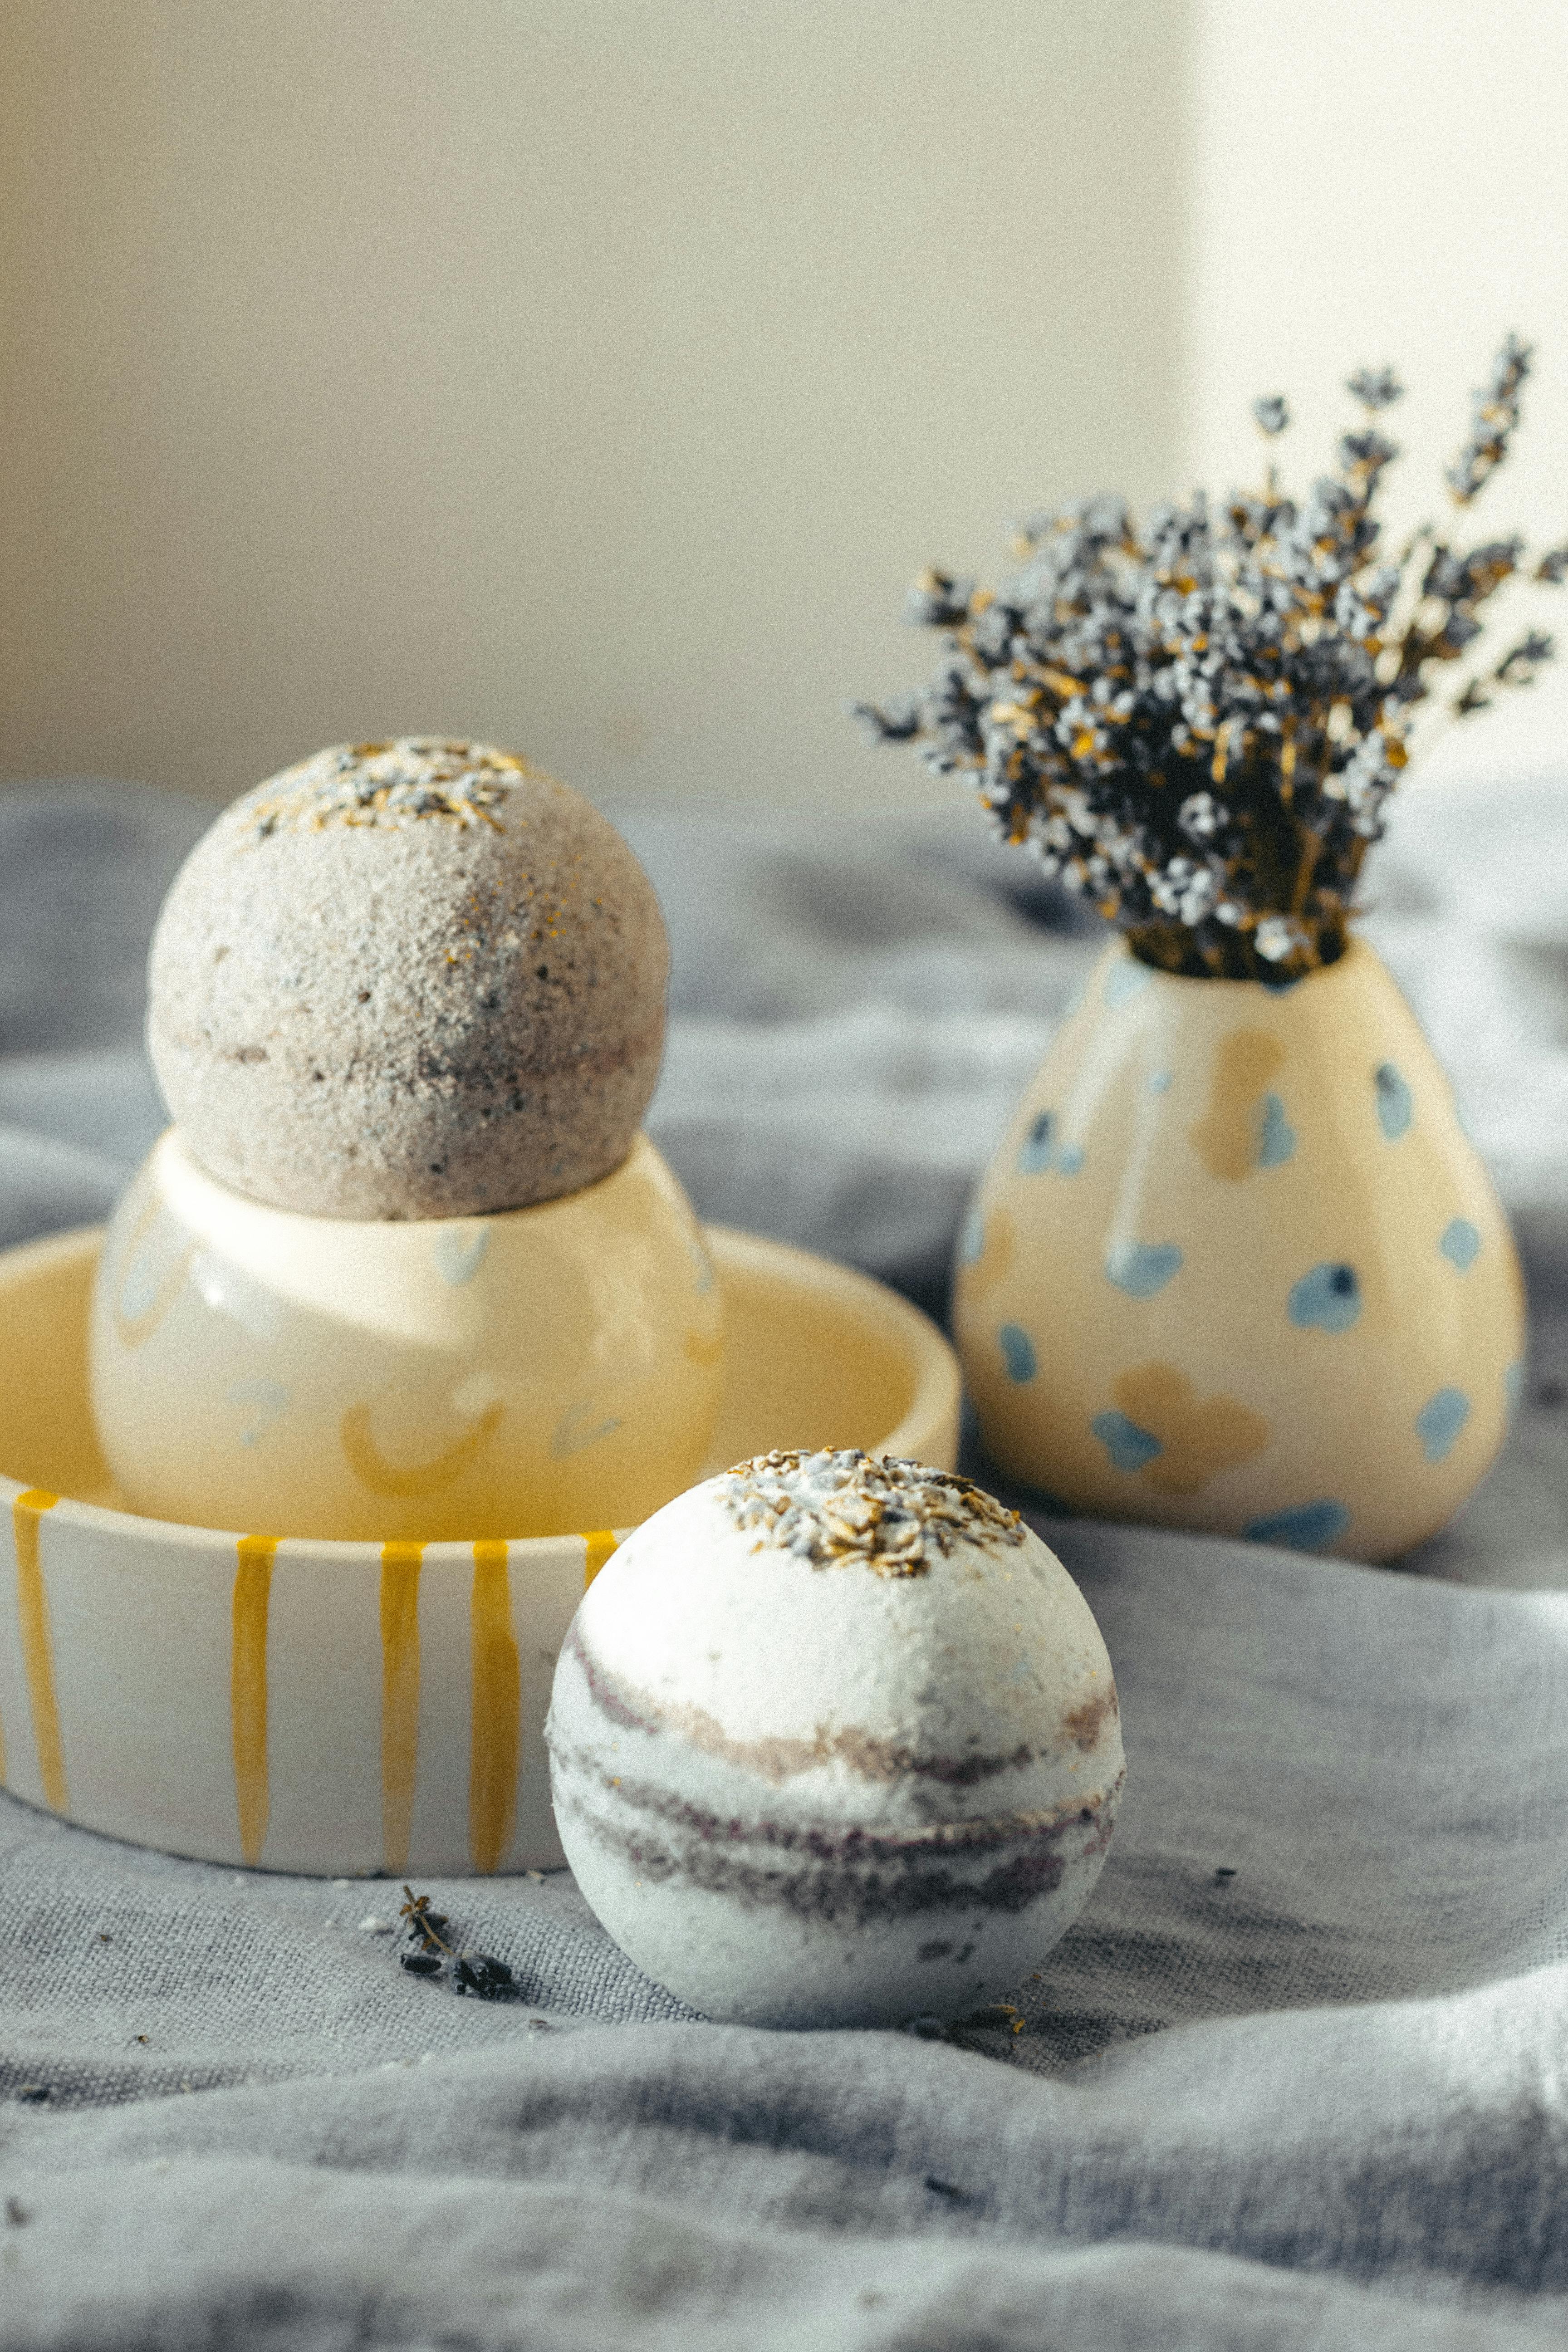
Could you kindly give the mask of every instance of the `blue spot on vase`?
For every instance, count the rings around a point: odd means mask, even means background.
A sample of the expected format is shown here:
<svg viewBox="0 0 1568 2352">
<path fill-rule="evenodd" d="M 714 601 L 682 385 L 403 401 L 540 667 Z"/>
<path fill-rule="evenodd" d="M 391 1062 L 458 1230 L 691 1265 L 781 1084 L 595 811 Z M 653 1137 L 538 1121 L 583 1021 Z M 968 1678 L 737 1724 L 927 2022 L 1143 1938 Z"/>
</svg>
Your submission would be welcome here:
<svg viewBox="0 0 1568 2352">
<path fill-rule="evenodd" d="M 1295 1284 L 1289 1296 L 1288 1309 L 1290 1322 L 1302 1328 L 1319 1328 L 1331 1334 L 1341 1334 L 1357 1321 L 1362 1303 L 1358 1278 L 1352 1267 L 1341 1262 L 1317 1265 Z"/>
<path fill-rule="evenodd" d="M 687 1245 L 696 1279 L 697 1295 L 705 1295 L 711 1291 L 715 1278 L 715 1271 L 711 1258 L 700 1238 L 689 1238 Z"/>
<path fill-rule="evenodd" d="M 1510 1420 L 1517 1411 L 1522 1397 L 1526 1367 L 1522 1360 L 1516 1360 L 1505 1369 L 1504 1378 L 1505 1409 Z"/>
<path fill-rule="evenodd" d="M 1161 1068 L 1151 1073 L 1146 1082 L 1148 1093 L 1158 1095 L 1163 1094 L 1170 1089 L 1173 1082 L 1173 1073 L 1168 1068 Z"/>
<path fill-rule="evenodd" d="M 1079 1144 L 1057 1141 L 1057 1121 L 1055 1113 L 1043 1110 L 1032 1122 L 1016 1156 L 1019 1172 L 1028 1175 L 1039 1174 L 1054 1168 L 1061 1174 L 1071 1177 L 1083 1166 L 1084 1151 Z"/>
<path fill-rule="evenodd" d="M 1470 1402 L 1463 1391 L 1448 1386 L 1436 1391 L 1416 1415 L 1415 1425 L 1426 1461 L 1439 1462 L 1447 1458 L 1469 1417 Z"/>
<path fill-rule="evenodd" d="M 1474 1224 L 1463 1218 L 1455 1218 L 1447 1227 L 1439 1243 L 1440 1251 L 1461 1273 L 1468 1271 L 1479 1254 L 1481 1246 L 1481 1237 Z"/>
<path fill-rule="evenodd" d="M 1265 1169 L 1281 1165 L 1292 1156 L 1296 1144 L 1296 1134 L 1287 1120 L 1282 1103 L 1278 1096 L 1271 1093 L 1264 1097 L 1264 1114 L 1259 1150 L 1258 1165 Z"/>
<path fill-rule="evenodd" d="M 1043 1172 L 1051 1167 L 1054 1149 L 1055 1116 L 1051 1111 L 1042 1111 L 1033 1121 L 1018 1151 L 1017 1165 L 1020 1172 L 1029 1175 Z"/>
<path fill-rule="evenodd" d="M 1016 1324 L 1007 1324 L 1000 1328 L 998 1338 L 1009 1378 L 1016 1383 L 1024 1384 L 1034 1379 L 1037 1369 L 1035 1349 L 1027 1334 Z"/>
<path fill-rule="evenodd" d="M 1090 1423 L 1091 1432 L 1105 1448 L 1114 1467 L 1122 1472 L 1137 1472 L 1164 1451 L 1161 1441 L 1119 1411 L 1106 1411 L 1095 1416 Z"/>
<path fill-rule="evenodd" d="M 984 1230 L 983 1217 L 978 1210 L 972 1210 L 965 1218 L 960 1235 L 958 1254 L 960 1263 L 966 1265 L 977 1263 L 983 1255 L 984 1244 Z"/>
<path fill-rule="evenodd" d="M 1130 955 L 1112 965 L 1104 986 L 1104 1002 L 1109 1008 L 1116 1009 L 1139 993 L 1152 982 L 1152 969 Z"/>
<path fill-rule="evenodd" d="M 1351 1515 L 1346 1506 L 1332 1498 L 1322 1498 L 1270 1514 L 1251 1522 L 1244 1530 L 1247 1539 L 1307 1552 L 1323 1551 L 1347 1529 Z"/>
<path fill-rule="evenodd" d="M 1412 1115 L 1412 1098 L 1409 1087 L 1398 1070 L 1391 1062 L 1377 1066 L 1374 1073 L 1377 1115 L 1384 1137 L 1392 1140 L 1400 1139 L 1409 1129 Z"/>
<path fill-rule="evenodd" d="M 1131 1297 L 1141 1299 L 1155 1295 L 1170 1282 L 1183 1264 L 1183 1251 L 1174 1244 L 1149 1244 L 1131 1243 L 1117 1245 L 1109 1252 L 1104 1267 L 1109 1279 Z"/>
</svg>

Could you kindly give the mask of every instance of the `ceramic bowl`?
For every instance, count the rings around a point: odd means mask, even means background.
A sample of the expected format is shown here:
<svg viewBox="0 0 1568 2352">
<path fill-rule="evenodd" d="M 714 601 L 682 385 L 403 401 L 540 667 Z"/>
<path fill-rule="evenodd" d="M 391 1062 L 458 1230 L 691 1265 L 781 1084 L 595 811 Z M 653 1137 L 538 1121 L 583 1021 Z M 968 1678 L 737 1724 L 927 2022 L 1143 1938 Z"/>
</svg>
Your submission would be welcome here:
<svg viewBox="0 0 1568 2352">
<path fill-rule="evenodd" d="M 596 1517 L 616 1525 L 640 1520 L 694 1481 L 709 1453 L 720 1402 L 723 1315 L 710 1259 L 684 1190 L 645 1135 L 616 1171 L 582 1190 L 537 1205 L 472 1218 L 364 1222 L 293 1213 L 244 1197 L 208 1173 L 171 1128 L 131 1182 L 110 1227 L 92 1303 L 90 1360 L 94 1415 L 111 1475 L 136 1512 L 184 1523 L 283 1526 L 301 1536 L 421 1541 L 551 1535 Z"/>
<path fill-rule="evenodd" d="M 584 1591 L 618 1541 L 606 1513 L 585 1513 L 586 1532 L 524 1539 L 340 1541 L 296 1538 L 270 1516 L 237 1533 L 153 1519 L 126 1511 L 100 1452 L 88 1397 L 88 1308 L 102 1236 L 93 1229 L 0 1253 L 0 1776 L 12 1792 L 98 1831 L 194 1857 L 320 1874 L 482 1873 L 560 1864 L 542 1731 L 558 1649 Z M 710 1227 L 705 1236 L 723 1296 L 727 1334 L 723 1383 L 709 1470 L 775 1447 L 857 1445 L 952 1466 L 956 1455 L 959 1384 L 955 1358 L 928 1318 L 870 1278 L 786 1245 Z"/>
</svg>

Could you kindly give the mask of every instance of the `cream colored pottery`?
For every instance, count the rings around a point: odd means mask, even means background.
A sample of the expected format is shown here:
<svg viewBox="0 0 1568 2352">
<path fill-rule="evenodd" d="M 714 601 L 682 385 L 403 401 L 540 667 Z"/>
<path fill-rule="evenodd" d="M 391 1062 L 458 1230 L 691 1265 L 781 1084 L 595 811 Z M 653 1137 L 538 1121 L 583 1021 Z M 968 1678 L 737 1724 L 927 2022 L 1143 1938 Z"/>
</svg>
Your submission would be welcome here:
<svg viewBox="0 0 1568 2352">
<path fill-rule="evenodd" d="M 1481 1161 L 1459 1127 L 1449 1086 L 1387 969 L 1362 941 L 1338 963 L 1288 987 L 1172 977 L 1145 967 L 1120 940 L 1110 945 L 1027 1091 L 977 1192 L 959 1249 L 954 1320 L 964 1371 L 992 1458 L 1011 1475 L 1082 1512 L 1219 1532 L 1374 1561 L 1398 1556 L 1444 1524 L 1481 1478 L 1502 1444 L 1524 1350 L 1523 1287 L 1507 1222 Z"/>
<path fill-rule="evenodd" d="M 99 1451 L 88 1402 L 87 1316 L 100 1234 L 86 1231 L 0 1254 L 0 1778 L 15 1794 L 102 1832 L 192 1856 L 319 1874 L 486 1872 L 560 1864 L 542 1731 L 558 1649 L 584 1589 L 617 1542 L 607 1511 L 586 1514 L 587 1534 L 443 1542 L 300 1540 L 279 1517 L 228 1515 L 232 1533 L 154 1520 L 126 1512 Z M 723 1297 L 728 1334 L 718 1422 L 706 1470 L 778 1446 L 860 1446 L 952 1466 L 957 1450 L 958 1371 L 952 1351 L 926 1318 L 874 1281 L 806 1253 L 720 1228 L 704 1235 Z"/>
<path fill-rule="evenodd" d="M 679 1181 L 645 1136 L 616 1171 L 586 1188 L 535 1206 L 463 1219 L 361 1222 L 291 1213 L 248 1199 L 210 1175 L 171 1128 L 132 1181 L 110 1227 L 92 1307 L 91 1370 L 94 1412 L 110 1474 L 134 1510 L 202 1526 L 222 1519 L 325 1538 L 428 1540 L 555 1534 L 596 1519 L 627 1525 L 649 1514 L 701 1474 L 720 1403 L 722 1305 L 700 1227 Z"/>
</svg>

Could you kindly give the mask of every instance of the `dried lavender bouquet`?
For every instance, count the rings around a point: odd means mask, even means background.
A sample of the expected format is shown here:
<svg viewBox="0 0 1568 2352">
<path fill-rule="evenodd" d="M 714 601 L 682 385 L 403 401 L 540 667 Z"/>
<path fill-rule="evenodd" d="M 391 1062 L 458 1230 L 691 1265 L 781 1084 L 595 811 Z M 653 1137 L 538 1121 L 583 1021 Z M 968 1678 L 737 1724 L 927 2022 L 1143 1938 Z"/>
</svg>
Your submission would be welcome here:
<svg viewBox="0 0 1568 2352">
<path fill-rule="evenodd" d="M 1385 803 L 1408 759 L 1420 707 L 1465 717 L 1487 707 L 1498 688 L 1531 683 L 1553 641 L 1531 629 L 1489 667 L 1481 657 L 1482 608 L 1510 581 L 1560 584 L 1568 575 L 1568 543 L 1531 559 L 1519 536 L 1461 548 L 1438 526 L 1425 525 L 1391 554 L 1375 508 L 1384 471 L 1399 453 L 1375 421 L 1403 393 L 1393 371 L 1363 369 L 1346 385 L 1366 415 L 1339 444 L 1336 467 L 1299 502 L 1283 492 L 1271 462 L 1261 491 L 1236 491 L 1216 514 L 1204 497 L 1155 509 L 1140 537 L 1125 501 L 1107 495 L 1028 520 L 1014 547 L 1023 568 L 997 592 L 931 570 L 910 592 L 908 618 L 947 633 L 950 653 L 927 689 L 904 704 L 852 707 L 876 741 L 919 741 L 935 771 L 973 772 L 995 827 L 1124 929 L 1143 961 L 1178 974 L 1281 981 L 1335 961 L 1344 951 L 1364 854 L 1384 830 Z M 1455 507 L 1467 509 L 1505 457 L 1517 425 L 1531 348 L 1510 334 L 1473 401 L 1469 434 L 1446 477 Z M 1256 401 L 1254 417 L 1270 444 L 1290 422 L 1285 399 Z"/>
</svg>

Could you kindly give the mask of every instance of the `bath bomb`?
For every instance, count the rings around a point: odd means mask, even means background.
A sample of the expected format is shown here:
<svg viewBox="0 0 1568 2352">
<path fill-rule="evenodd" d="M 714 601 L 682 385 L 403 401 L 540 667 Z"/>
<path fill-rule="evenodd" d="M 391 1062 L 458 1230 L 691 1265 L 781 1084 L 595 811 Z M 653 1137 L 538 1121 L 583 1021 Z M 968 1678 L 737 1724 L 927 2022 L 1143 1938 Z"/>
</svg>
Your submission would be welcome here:
<svg viewBox="0 0 1568 2352">
<path fill-rule="evenodd" d="M 1016 1987 L 1081 1912 L 1103 1864 L 1125 1772 L 1110 1660 L 1089 1607 L 1058 1559 L 1017 1517 L 964 1479 L 918 1464 L 842 1452 L 771 1453 L 692 1488 L 641 1524 L 584 1595 L 558 1663 L 546 1730 L 558 1832 L 581 1890 L 616 1941 L 647 1974 L 712 2019 L 794 2028 L 893 2024 L 920 2014 L 957 2017 Z"/>
<path fill-rule="evenodd" d="M 507 751 L 447 739 L 411 738 L 329 749 L 265 782 L 227 808 L 192 851 L 166 897 L 151 950 L 148 1045 L 168 1108 L 201 1164 L 237 1191 L 273 1206 L 349 1220 L 455 1218 L 550 1200 L 596 1181 L 625 1160 L 657 1079 L 664 1032 L 668 950 L 654 889 L 621 835 L 584 799 Z"/>
</svg>

